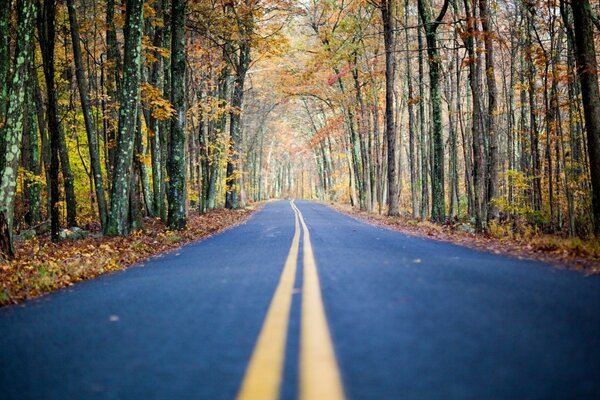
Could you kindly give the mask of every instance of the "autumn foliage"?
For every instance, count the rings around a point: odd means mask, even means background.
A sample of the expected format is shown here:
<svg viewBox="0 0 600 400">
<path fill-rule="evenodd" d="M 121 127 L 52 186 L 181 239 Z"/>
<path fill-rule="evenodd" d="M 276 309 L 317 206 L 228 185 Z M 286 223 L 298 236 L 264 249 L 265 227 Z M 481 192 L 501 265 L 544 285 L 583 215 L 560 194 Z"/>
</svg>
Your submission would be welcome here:
<svg viewBox="0 0 600 400">
<path fill-rule="evenodd" d="M 41 236 L 19 243 L 13 262 L 0 261 L 0 305 L 14 304 L 19 301 L 36 297 L 48 292 L 72 285 L 80 281 L 93 278 L 103 274 L 121 270 L 133 265 L 139 265 L 149 258 L 179 247 L 189 242 L 205 238 L 217 232 L 242 222 L 252 214 L 252 209 L 235 210 L 219 209 L 203 214 L 191 213 L 186 229 L 178 231 L 169 230 L 159 219 L 145 219 L 143 230 L 136 231 L 127 237 L 104 237 L 97 232 L 84 239 L 75 241 L 67 240 L 57 243 L 52 243 L 47 236 Z"/>
</svg>

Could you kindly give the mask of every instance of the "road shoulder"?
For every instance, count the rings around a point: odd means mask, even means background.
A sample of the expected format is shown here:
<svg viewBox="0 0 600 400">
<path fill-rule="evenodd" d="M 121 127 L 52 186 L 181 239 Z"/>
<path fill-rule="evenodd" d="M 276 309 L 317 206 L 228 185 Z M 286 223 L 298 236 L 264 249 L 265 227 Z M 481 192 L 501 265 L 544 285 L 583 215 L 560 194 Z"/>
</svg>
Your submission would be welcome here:
<svg viewBox="0 0 600 400">
<path fill-rule="evenodd" d="M 461 231 L 450 225 L 439 225 L 426 221 L 416 220 L 404 217 L 391 217 L 368 212 L 355 209 L 349 205 L 321 202 L 323 204 L 336 211 L 362 222 L 400 232 L 412 236 L 435 240 L 502 255 L 512 256 L 518 259 L 541 261 L 551 265 L 557 268 L 575 270 L 590 275 L 600 275 L 600 254 L 588 254 L 575 248 L 571 250 L 552 245 L 552 237 L 540 235 L 532 239 L 519 241 L 506 238 L 501 239 L 479 234 Z"/>
<path fill-rule="evenodd" d="M 98 233 L 90 235 L 80 240 L 65 240 L 57 244 L 51 243 L 48 237 L 43 236 L 20 242 L 14 260 L 8 261 L 0 260 L 0 307 L 19 303 L 72 285 L 80 281 L 92 279 L 111 272 L 120 271 L 175 250 L 187 244 L 208 238 L 213 235 L 242 224 L 263 207 L 263 202 L 244 209 L 236 210 L 216 209 L 203 214 L 190 213 L 187 227 L 181 231 L 170 231 L 159 219 L 149 219 L 145 221 L 143 229 L 132 233 L 127 237 L 105 237 Z"/>
</svg>

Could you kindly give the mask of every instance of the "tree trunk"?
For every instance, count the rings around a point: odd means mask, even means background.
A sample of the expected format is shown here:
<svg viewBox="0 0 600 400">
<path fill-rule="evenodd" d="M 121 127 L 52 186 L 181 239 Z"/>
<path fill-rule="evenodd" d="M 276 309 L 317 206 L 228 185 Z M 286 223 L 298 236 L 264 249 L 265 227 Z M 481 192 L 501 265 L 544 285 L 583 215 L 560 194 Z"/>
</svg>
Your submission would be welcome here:
<svg viewBox="0 0 600 400">
<path fill-rule="evenodd" d="M 393 216 L 399 215 L 398 192 L 396 162 L 396 133 L 394 115 L 394 91 L 395 69 L 395 29 L 394 0 L 382 0 L 380 5 L 382 16 L 384 33 L 385 61 L 385 134 L 387 142 L 387 167 L 388 197 L 387 201 L 388 207 L 388 215 Z"/>
<path fill-rule="evenodd" d="M 107 176 L 112 177 L 114 173 L 116 154 L 117 126 L 115 122 L 119 119 L 117 111 L 118 98 L 122 85 L 120 73 L 121 69 L 121 55 L 118 46 L 117 35 L 115 21 L 115 0 L 107 0 L 106 11 L 106 36 L 107 54 L 106 61 L 108 65 L 108 70 L 106 84 L 109 108 L 109 118 L 107 119 L 106 144 L 108 148 L 107 171 Z"/>
<path fill-rule="evenodd" d="M 445 0 L 439 15 L 435 20 L 431 20 L 429 0 L 418 0 L 419 13 L 425 30 L 427 45 L 430 85 L 430 99 L 432 108 L 433 126 L 432 138 L 433 142 L 433 158 L 431 186 L 432 188 L 432 219 L 440 223 L 445 221 L 444 165 L 444 152 L 443 129 L 440 82 L 441 70 L 441 62 L 439 52 L 437 46 L 437 28 L 441 22 L 448 8 L 449 0 Z"/>
<path fill-rule="evenodd" d="M 26 216 L 26 221 L 30 226 L 35 224 L 41 220 L 40 210 L 41 169 L 40 156 L 40 150 L 38 140 L 38 124 L 35 99 L 35 87 L 32 83 L 31 75 L 36 72 L 33 68 L 33 62 L 30 62 L 30 84 L 27 90 L 27 103 L 26 107 L 27 127 L 25 134 L 24 140 L 27 139 L 27 158 L 25 162 L 28 171 L 31 177 L 25 180 L 26 191 L 27 195 L 28 209 Z"/>
<path fill-rule="evenodd" d="M 490 12 L 487 0 L 479 0 L 480 15 L 485 52 L 486 72 L 485 70 L 488 94 L 488 106 L 486 120 L 486 131 L 488 136 L 489 142 L 487 169 L 487 219 L 497 219 L 499 215 L 495 200 L 498 195 L 499 178 L 498 177 L 499 166 L 498 151 L 498 135 L 496 123 L 498 110 L 497 103 L 497 91 L 495 73 L 495 62 L 494 55 L 493 38 L 490 26 L 491 24 Z"/>
<path fill-rule="evenodd" d="M 187 218 L 185 201 L 186 197 L 186 165 L 185 142 L 185 116 L 186 112 L 185 93 L 185 74 L 186 70 L 185 49 L 185 16 L 186 0 L 172 0 L 171 27 L 171 102 L 176 111 L 175 117 L 171 119 L 170 140 L 168 163 L 169 188 L 168 195 L 168 226 L 173 229 L 183 229 L 186 225 Z"/>
<path fill-rule="evenodd" d="M 162 173 L 164 169 L 163 162 L 161 155 L 161 137 L 164 133 L 158 120 L 150 115 L 148 119 L 149 137 L 152 166 L 153 184 L 153 201 L 155 214 L 160 217 L 163 221 L 167 222 L 167 215 L 165 201 L 165 184 L 164 177 Z M 162 58 L 160 54 L 156 54 L 157 60 L 152 64 L 150 74 L 150 84 L 156 88 L 159 84 L 159 77 Z M 163 46 L 163 29 L 159 26 L 154 26 L 153 46 L 158 48 Z M 162 11 L 162 2 L 159 0 L 156 4 L 156 9 Z"/>
<path fill-rule="evenodd" d="M 472 96 L 473 107 L 472 114 L 472 136 L 473 158 L 473 175 L 474 209 L 475 213 L 476 229 L 480 232 L 484 230 L 486 221 L 485 214 L 485 199 L 486 195 L 485 184 L 485 149 L 483 133 L 481 84 L 480 65 L 479 55 L 475 52 L 475 40 L 477 33 L 477 28 L 474 14 L 475 12 L 475 7 L 471 8 L 470 0 L 464 0 L 465 10 L 467 21 L 467 32 L 464 39 L 469 57 L 469 79 Z"/>
<path fill-rule="evenodd" d="M 75 4 L 75 0 L 67 0 L 73 52 L 76 70 L 76 75 L 87 136 L 91 168 L 95 187 L 95 191 L 101 225 L 104 229 L 107 219 L 107 208 L 104 189 L 102 173 L 97 141 L 96 140 L 96 130 L 92 118 L 90 101 L 88 95 L 88 83 L 84 72 L 83 65 L 80 42 L 80 36 Z"/>
<path fill-rule="evenodd" d="M 429 185 L 428 148 L 427 144 L 428 140 L 428 136 L 426 128 L 425 105 L 424 78 L 423 52 L 422 33 L 422 29 L 418 29 L 418 61 L 419 65 L 418 69 L 419 75 L 419 131 L 421 174 L 421 218 L 425 219 L 429 212 Z"/>
<path fill-rule="evenodd" d="M 50 161 L 49 175 L 50 199 L 51 240 L 55 242 L 59 241 L 60 221 L 59 203 L 60 199 L 59 184 L 59 176 L 60 162 L 59 155 L 60 137 L 61 135 L 57 112 L 57 101 L 55 87 L 55 75 L 54 54 L 55 32 L 55 0 L 46 0 L 43 5 L 42 14 L 40 19 L 39 36 L 40 45 L 44 67 L 44 74 L 46 83 L 47 103 L 46 111 L 47 115 L 47 123 L 49 135 Z"/>
<path fill-rule="evenodd" d="M 67 223 L 69 227 L 73 227 L 77 226 L 77 203 L 74 185 L 74 176 L 72 172 L 70 161 L 70 157 L 63 125 L 59 125 L 59 154 L 61 170 L 63 176 L 65 195 L 65 200 L 67 212 Z"/>
<path fill-rule="evenodd" d="M 105 231 L 106 235 L 126 235 L 129 230 L 128 218 L 129 210 L 129 190 L 131 182 L 131 177 L 135 134 L 137 127 L 137 108 L 139 104 L 140 90 L 141 44 L 143 25 L 143 0 L 127 0 L 125 14 L 125 46 L 123 68 L 123 82 L 120 98 L 119 127 L 115 160 L 115 166 L 111 191 L 111 206 Z"/>
<path fill-rule="evenodd" d="M 141 107 L 139 107 L 135 142 L 134 147 L 134 166 L 139 178 L 139 182 L 141 186 L 141 192 L 143 197 L 146 215 L 151 218 L 155 217 L 155 210 L 153 200 L 153 193 L 150 184 L 150 172 L 144 160 L 147 155 L 147 150 L 146 145 L 143 139 L 142 124 L 142 114 Z"/>
<path fill-rule="evenodd" d="M 540 211 L 542 202 L 541 181 L 541 163 L 539 151 L 539 134 L 537 120 L 537 104 L 536 100 L 537 94 L 536 70 L 534 62 L 533 43 L 532 39 L 534 27 L 533 15 L 535 11 L 535 5 L 531 3 L 526 3 L 527 22 L 526 37 L 527 57 L 526 55 L 527 67 L 529 102 L 530 124 L 530 140 L 529 140 L 531 160 L 531 172 L 533 184 L 532 198 L 534 211 Z"/>
<path fill-rule="evenodd" d="M 576 51 L 577 71 L 581 86 L 581 91 L 587 135 L 587 146 L 589 158 L 592 187 L 592 196 L 594 223 L 594 231 L 597 237 L 600 237 L 600 93 L 598 83 L 598 75 L 597 55 L 594 40 L 594 30 L 591 5 L 588 0 L 571 1 L 573 13 L 574 28 L 576 43 Z"/>
<path fill-rule="evenodd" d="M 30 58 L 32 53 L 33 25 L 35 10 L 33 0 L 17 0 L 17 35 L 15 48 L 12 78 L 7 97 L 8 103 L 5 125 L 3 129 L 3 136 L 0 140 L 0 149 L 4 156 L 0 171 L 0 255 L 12 257 L 14 253 L 13 244 L 13 219 L 17 172 L 20 155 L 23 130 L 24 109 L 27 89 L 26 84 L 28 80 Z"/>
<path fill-rule="evenodd" d="M 410 172 L 411 194 L 412 217 L 416 219 L 419 214 L 417 188 L 417 183 L 418 163 L 416 153 L 416 145 L 414 105 L 415 102 L 412 78 L 412 70 L 410 61 L 409 46 L 409 39 L 408 28 L 405 31 L 405 63 L 407 90 L 408 118 L 409 142 L 409 164 Z M 405 26 L 408 26 L 408 17 L 409 13 L 405 11 Z M 405 10 L 408 10 L 409 6 L 409 0 L 405 0 Z"/>
<path fill-rule="evenodd" d="M 244 205 L 240 203 L 240 197 L 242 189 L 240 182 L 242 174 L 240 152 L 241 154 L 241 129 L 240 124 L 246 74 L 250 64 L 250 49 L 249 38 L 245 36 L 251 34 L 248 32 L 244 32 L 244 36 L 240 41 L 240 46 L 235 64 L 235 77 L 233 85 L 233 89 L 231 105 L 234 109 L 230 114 L 230 145 L 226 176 L 226 200 L 225 204 L 226 208 L 234 209 Z"/>
</svg>

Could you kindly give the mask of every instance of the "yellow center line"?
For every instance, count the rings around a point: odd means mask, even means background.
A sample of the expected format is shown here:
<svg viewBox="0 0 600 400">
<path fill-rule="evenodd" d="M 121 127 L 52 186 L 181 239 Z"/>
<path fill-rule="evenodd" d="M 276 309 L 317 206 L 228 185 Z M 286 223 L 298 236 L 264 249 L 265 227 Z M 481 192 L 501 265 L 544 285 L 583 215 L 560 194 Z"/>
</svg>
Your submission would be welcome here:
<svg viewBox="0 0 600 400">
<path fill-rule="evenodd" d="M 298 211 L 291 202 L 295 217 L 295 231 L 291 246 L 277 287 L 272 300 L 244 377 L 241 388 L 238 394 L 238 400 L 264 400 L 277 399 L 279 396 L 281 384 L 290 311 L 298 259 L 300 232 Z"/>
<path fill-rule="evenodd" d="M 300 400 L 318 400 L 322 399 L 331 400 L 345 399 L 339 370 L 327 321 L 323 304 L 316 263 L 313 252 L 308 228 L 300 211 L 292 202 L 292 206 L 298 214 L 303 230 L 303 282 L 301 315 L 300 362 Z"/>
</svg>

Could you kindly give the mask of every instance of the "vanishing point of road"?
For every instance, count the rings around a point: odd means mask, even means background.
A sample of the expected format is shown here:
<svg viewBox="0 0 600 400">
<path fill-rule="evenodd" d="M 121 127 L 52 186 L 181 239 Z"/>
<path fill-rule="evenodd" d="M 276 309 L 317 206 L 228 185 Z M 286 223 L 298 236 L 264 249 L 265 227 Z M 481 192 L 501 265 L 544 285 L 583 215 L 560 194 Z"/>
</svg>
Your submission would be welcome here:
<svg viewBox="0 0 600 400">
<path fill-rule="evenodd" d="M 600 399 L 600 278 L 450 244 L 415 237 L 362 223 L 318 203 L 278 201 L 269 203 L 244 224 L 122 272 L 107 275 L 19 305 L 0 309 L 0 399 L 271 399 L 334 400 L 344 398 L 359 399 Z"/>
</svg>

